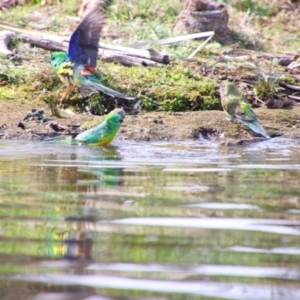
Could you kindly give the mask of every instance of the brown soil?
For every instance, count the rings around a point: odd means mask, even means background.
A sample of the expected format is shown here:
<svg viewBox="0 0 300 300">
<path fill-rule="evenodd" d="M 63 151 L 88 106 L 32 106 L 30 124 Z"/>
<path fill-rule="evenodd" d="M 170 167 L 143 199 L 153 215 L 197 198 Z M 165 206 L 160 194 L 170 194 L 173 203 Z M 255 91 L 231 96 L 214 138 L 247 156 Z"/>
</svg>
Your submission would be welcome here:
<svg viewBox="0 0 300 300">
<path fill-rule="evenodd" d="M 239 123 L 232 123 L 228 121 L 226 114 L 222 111 L 196 111 L 194 112 L 186 112 L 170 113 L 164 112 L 146 113 L 140 112 L 135 115 L 127 115 L 121 127 L 116 139 L 120 139 L 140 141 L 178 141 L 190 139 L 199 139 L 204 138 L 218 141 L 229 144 L 234 143 L 239 143 L 244 140 L 256 140 L 253 135 L 246 127 Z M 0 129 L 0 138 L 5 139 L 31 139 L 38 140 L 53 136 L 60 134 L 69 134 L 75 131 L 80 131 L 79 126 L 83 125 L 84 129 L 93 126 L 101 122 L 102 117 L 80 114 L 69 114 L 63 111 L 61 118 L 52 117 L 50 109 L 46 107 L 33 107 L 28 104 L 20 104 L 14 101 L 10 103 L 0 103 L 1 118 Z M 300 138 L 300 106 L 295 106 L 291 109 L 271 109 L 261 108 L 254 110 L 261 123 L 271 135 L 276 136 L 280 134 L 290 138 Z M 24 120 L 25 116 L 34 108 L 43 109 L 45 114 L 49 119 L 45 122 L 34 120 Z M 55 132 L 53 124 L 61 126 L 62 132 Z M 23 123 L 26 129 L 21 129 Z"/>
</svg>

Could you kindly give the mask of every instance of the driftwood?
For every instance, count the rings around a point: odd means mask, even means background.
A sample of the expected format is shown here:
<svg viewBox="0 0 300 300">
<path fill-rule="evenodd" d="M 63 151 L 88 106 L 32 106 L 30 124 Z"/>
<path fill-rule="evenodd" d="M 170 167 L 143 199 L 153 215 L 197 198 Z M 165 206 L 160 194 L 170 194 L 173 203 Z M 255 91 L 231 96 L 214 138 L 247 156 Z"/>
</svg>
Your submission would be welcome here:
<svg viewBox="0 0 300 300">
<path fill-rule="evenodd" d="M 8 45 L 10 40 L 14 35 L 15 37 L 15 33 L 14 33 L 10 31 L 1 31 L 0 34 L 0 53 L 6 56 L 8 56 L 12 54 L 12 51 L 8 49 Z"/>
<path fill-rule="evenodd" d="M 158 51 L 152 48 L 147 49 L 149 50 L 138 49 L 134 49 L 130 47 L 121 46 L 105 44 L 106 43 L 100 43 L 100 48 L 104 49 L 103 52 L 104 54 L 107 50 L 109 51 L 113 51 L 119 53 L 125 53 L 129 56 L 136 57 L 161 63 L 165 64 L 169 64 L 169 58 L 167 54 Z M 100 56 L 101 54 L 101 49 L 100 51 Z"/>
<path fill-rule="evenodd" d="M 298 102 L 300 102 L 300 97 L 294 96 L 292 95 L 288 95 L 288 98 Z"/>
<path fill-rule="evenodd" d="M 300 86 L 297 86 L 289 84 L 282 82 L 281 81 L 280 86 L 290 89 L 294 91 L 300 92 Z"/>
<path fill-rule="evenodd" d="M 134 54 L 128 52 L 136 49 L 121 47 L 120 51 L 106 49 L 100 46 L 99 57 L 105 61 L 112 61 L 120 63 L 127 66 L 157 66 L 161 64 L 166 64 L 170 62 L 167 55 L 151 49 L 147 50 L 137 50 L 140 52 Z M 60 37 L 48 38 L 50 37 L 39 37 L 31 35 L 26 34 L 22 34 L 20 37 L 21 40 L 32 45 L 46 50 L 57 51 L 67 51 L 69 42 L 65 39 Z M 118 49 L 118 46 L 113 46 L 112 48 Z M 107 48 L 111 45 L 105 45 Z"/>
<path fill-rule="evenodd" d="M 157 66 L 169 63 L 169 56 L 166 54 L 158 51 L 151 48 L 147 50 L 139 49 L 133 49 L 133 48 L 115 45 L 111 45 L 103 43 L 99 43 L 99 57 L 106 61 L 111 61 L 118 62 L 125 65 L 130 66 Z M 24 42 L 29 43 L 34 46 L 47 50 L 54 51 L 67 51 L 69 43 L 69 37 L 63 37 L 52 34 L 40 32 L 35 30 L 31 30 L 22 28 L 15 25 L 3 22 L 0 22 L 0 27 L 14 31 L 22 34 L 19 38 Z"/>
</svg>

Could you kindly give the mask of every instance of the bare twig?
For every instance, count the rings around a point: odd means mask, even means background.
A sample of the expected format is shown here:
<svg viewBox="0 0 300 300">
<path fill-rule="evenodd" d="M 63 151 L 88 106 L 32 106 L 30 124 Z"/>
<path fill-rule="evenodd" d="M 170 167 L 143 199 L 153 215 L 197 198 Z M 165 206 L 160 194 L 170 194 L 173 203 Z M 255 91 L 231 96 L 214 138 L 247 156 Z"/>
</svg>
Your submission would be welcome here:
<svg viewBox="0 0 300 300">
<path fill-rule="evenodd" d="M 155 45 L 161 45 L 175 43 L 190 40 L 192 39 L 207 38 L 214 35 L 214 33 L 213 31 L 209 31 L 207 32 L 203 32 L 185 35 L 163 39 L 146 42 L 136 43 L 128 45 L 128 47 L 137 48 L 141 48 L 146 46 L 149 47 Z"/>
<path fill-rule="evenodd" d="M 188 59 L 190 59 L 198 52 L 212 39 L 214 35 L 214 33 L 212 33 L 211 36 L 210 36 L 196 49 L 193 53 L 188 56 Z"/>
</svg>

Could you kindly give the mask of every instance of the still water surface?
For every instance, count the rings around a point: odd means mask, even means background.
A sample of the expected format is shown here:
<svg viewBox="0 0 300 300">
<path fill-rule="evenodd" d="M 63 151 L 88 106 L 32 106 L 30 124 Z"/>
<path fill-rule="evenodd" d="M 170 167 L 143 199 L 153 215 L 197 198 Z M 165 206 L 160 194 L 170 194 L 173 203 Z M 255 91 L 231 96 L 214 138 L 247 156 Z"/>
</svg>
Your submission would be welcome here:
<svg viewBox="0 0 300 300">
<path fill-rule="evenodd" d="M 275 138 L 245 147 L 228 147 L 203 141 L 187 143 L 140 143 L 116 141 L 110 147 L 98 148 L 82 146 L 49 144 L 45 142 L 30 142 L 0 141 L 0 299 L 68 300 L 73 299 L 101 300 L 114 299 L 155 300 L 174 299 L 300 299 L 300 141 Z"/>
</svg>

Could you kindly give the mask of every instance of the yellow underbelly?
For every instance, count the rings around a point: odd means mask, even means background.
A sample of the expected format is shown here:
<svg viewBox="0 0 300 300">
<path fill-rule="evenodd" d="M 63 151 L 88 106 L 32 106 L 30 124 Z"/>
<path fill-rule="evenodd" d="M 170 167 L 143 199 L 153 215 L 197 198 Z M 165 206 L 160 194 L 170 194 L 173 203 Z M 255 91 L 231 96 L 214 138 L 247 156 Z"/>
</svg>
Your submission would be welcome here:
<svg viewBox="0 0 300 300">
<path fill-rule="evenodd" d="M 74 78 L 73 63 L 69 62 L 66 62 L 62 64 L 58 73 L 60 79 L 66 86 L 75 85 L 76 85 Z"/>
</svg>

